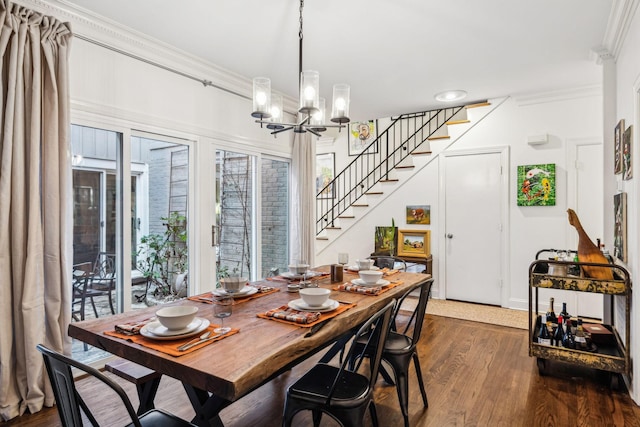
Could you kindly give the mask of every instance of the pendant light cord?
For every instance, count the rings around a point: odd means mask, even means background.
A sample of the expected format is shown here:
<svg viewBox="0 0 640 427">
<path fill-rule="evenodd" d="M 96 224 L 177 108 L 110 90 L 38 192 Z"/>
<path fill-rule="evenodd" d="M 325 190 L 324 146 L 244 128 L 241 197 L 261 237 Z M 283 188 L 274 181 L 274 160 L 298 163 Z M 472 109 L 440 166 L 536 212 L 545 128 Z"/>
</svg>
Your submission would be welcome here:
<svg viewBox="0 0 640 427">
<path fill-rule="evenodd" d="M 300 0 L 299 15 L 299 75 L 298 73 L 299 81 L 299 91 L 301 88 L 301 78 L 302 68 L 303 46 L 303 14 L 304 0 Z"/>
</svg>

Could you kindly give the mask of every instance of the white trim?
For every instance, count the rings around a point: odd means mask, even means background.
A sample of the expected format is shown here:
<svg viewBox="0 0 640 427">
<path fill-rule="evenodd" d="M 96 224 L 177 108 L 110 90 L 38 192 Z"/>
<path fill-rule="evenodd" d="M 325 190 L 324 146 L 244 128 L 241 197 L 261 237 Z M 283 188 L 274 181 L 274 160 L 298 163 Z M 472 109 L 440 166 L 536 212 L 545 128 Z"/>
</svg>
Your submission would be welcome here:
<svg viewBox="0 0 640 427">
<path fill-rule="evenodd" d="M 602 84 L 595 84 L 597 85 L 592 85 L 569 88 L 551 91 L 525 93 L 515 94 L 512 96 L 517 106 L 528 106 L 542 103 L 555 102 L 566 100 L 570 100 L 587 97 L 602 96 Z"/>
<path fill-rule="evenodd" d="M 622 47 L 640 0 L 614 0 L 608 20 L 606 31 L 603 40 L 602 46 L 595 48 L 594 51 L 598 56 L 596 59 L 597 64 L 601 64 L 604 58 L 611 57 L 616 61 Z"/>
</svg>

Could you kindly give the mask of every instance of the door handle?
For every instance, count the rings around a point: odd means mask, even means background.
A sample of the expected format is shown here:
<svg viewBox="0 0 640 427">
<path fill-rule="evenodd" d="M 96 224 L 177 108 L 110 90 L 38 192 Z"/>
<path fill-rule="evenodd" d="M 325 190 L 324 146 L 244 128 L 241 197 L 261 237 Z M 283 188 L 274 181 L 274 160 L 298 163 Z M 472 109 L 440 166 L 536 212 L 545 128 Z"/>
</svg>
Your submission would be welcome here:
<svg viewBox="0 0 640 427">
<path fill-rule="evenodd" d="M 453 234 L 449 233 L 445 236 L 449 239 L 452 239 L 453 238 Z"/>
</svg>

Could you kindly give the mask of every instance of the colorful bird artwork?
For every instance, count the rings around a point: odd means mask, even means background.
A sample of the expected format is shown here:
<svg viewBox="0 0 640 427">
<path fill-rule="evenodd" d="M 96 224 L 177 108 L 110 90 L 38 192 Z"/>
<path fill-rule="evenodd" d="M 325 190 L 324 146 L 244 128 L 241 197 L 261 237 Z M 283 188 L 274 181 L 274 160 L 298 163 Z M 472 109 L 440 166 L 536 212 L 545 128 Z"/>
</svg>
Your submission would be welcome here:
<svg viewBox="0 0 640 427">
<path fill-rule="evenodd" d="M 518 206 L 551 206 L 555 205 L 555 164 L 540 165 L 518 166 L 518 195 L 517 200 Z"/>
</svg>

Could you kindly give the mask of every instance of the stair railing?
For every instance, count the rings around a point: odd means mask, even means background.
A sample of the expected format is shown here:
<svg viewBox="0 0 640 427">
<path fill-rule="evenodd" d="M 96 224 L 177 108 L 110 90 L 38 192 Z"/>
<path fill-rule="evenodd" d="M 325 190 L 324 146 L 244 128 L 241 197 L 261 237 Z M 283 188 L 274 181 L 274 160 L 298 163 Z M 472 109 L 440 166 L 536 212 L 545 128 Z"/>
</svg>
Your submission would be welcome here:
<svg viewBox="0 0 640 427">
<path fill-rule="evenodd" d="M 363 151 L 326 185 L 320 189 L 316 196 L 316 236 L 326 229 L 334 227 L 336 219 L 365 195 L 378 183 L 389 179 L 391 171 L 414 152 L 419 152 L 429 146 L 428 139 L 435 134 L 449 121 L 465 107 L 459 106 L 415 113 L 405 114 L 391 119 L 390 125 L 362 150 Z"/>
</svg>

